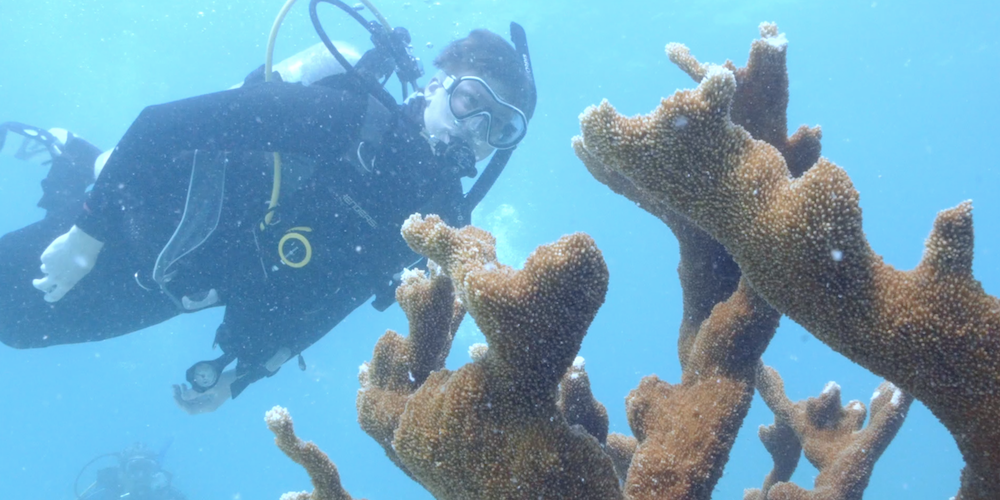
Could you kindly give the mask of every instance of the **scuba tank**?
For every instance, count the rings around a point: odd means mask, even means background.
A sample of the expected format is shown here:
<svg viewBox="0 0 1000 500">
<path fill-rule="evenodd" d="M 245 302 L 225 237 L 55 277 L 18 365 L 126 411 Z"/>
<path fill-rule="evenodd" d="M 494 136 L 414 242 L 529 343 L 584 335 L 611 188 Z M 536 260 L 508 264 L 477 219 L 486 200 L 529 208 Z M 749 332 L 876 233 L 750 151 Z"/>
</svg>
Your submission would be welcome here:
<svg viewBox="0 0 1000 500">
<path fill-rule="evenodd" d="M 333 56 L 321 41 L 303 50 L 294 55 L 289 57 L 274 65 L 272 71 L 278 73 L 281 81 L 288 83 L 299 83 L 308 86 L 327 77 L 345 73 L 346 69 L 337 58 Z M 343 57 L 350 64 L 355 64 L 362 58 L 355 48 L 343 42 L 338 42 Z M 230 89 L 235 89 L 249 83 L 264 82 L 264 64 L 257 69 L 244 80 L 230 87 Z"/>
</svg>

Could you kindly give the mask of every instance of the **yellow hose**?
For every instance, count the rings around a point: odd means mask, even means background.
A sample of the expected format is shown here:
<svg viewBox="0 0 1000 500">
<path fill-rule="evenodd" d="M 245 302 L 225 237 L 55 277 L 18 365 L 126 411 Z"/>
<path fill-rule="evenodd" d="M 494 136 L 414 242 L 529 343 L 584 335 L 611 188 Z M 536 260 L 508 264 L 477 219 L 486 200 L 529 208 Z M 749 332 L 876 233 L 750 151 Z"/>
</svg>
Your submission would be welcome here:
<svg viewBox="0 0 1000 500">
<path fill-rule="evenodd" d="M 391 31 L 392 29 L 387 20 L 369 0 L 360 0 L 373 14 L 376 18 L 386 29 Z"/>
<path fill-rule="evenodd" d="M 270 32 L 266 49 L 265 66 L 265 82 L 270 82 L 272 79 L 272 74 L 273 51 L 276 39 L 280 26 L 296 0 L 287 0 L 275 19 Z"/>
<path fill-rule="evenodd" d="M 264 77 L 265 82 L 272 82 L 273 52 L 275 43 L 280 26 L 296 0 L 287 0 L 275 20 L 272 26 L 267 44 L 265 60 Z M 273 152 L 274 164 L 274 177 L 271 196 L 268 204 L 268 208 L 263 221 L 260 227 L 262 231 L 266 226 L 271 224 L 280 196 L 281 176 L 282 164 L 280 152 Z"/>
<path fill-rule="evenodd" d="M 272 82 L 273 51 L 279 29 L 284 19 L 294 4 L 296 0 L 286 0 L 275 20 L 270 31 L 266 49 L 264 75 L 265 82 Z M 274 151 L 273 155 L 274 159 L 274 178 L 271 196 L 264 219 L 260 226 L 260 230 L 264 230 L 266 226 L 271 224 L 276 209 L 278 205 L 280 194 L 282 162 L 280 152 Z M 373 14 L 386 29 L 392 29 L 386 19 L 369 0 L 360 0 Z"/>
</svg>

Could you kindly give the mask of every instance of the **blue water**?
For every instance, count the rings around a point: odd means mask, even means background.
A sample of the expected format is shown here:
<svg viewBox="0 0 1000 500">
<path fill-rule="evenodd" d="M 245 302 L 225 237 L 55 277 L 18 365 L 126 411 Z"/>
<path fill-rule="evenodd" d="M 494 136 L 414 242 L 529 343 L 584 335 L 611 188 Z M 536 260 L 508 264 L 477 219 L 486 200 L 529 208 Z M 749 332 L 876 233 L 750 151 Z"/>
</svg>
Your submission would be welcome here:
<svg viewBox="0 0 1000 500">
<path fill-rule="evenodd" d="M 504 33 L 510 20 L 521 22 L 528 32 L 540 90 L 531 132 L 473 220 L 500 236 L 501 260 L 518 266 L 533 248 L 574 230 L 593 235 L 612 272 L 607 300 L 582 347 L 596 396 L 608 407 L 613 431 L 628 433 L 623 398 L 648 373 L 679 382 L 675 340 L 681 312 L 676 241 L 664 225 L 592 179 L 571 151 L 569 138 L 578 132 L 577 115 L 606 97 L 626 115 L 649 111 L 674 90 L 694 83 L 666 59 L 662 48 L 670 41 L 684 42 L 701 61 L 744 63 L 759 21 L 775 21 L 788 37 L 791 90 L 789 126 L 822 124 L 823 154 L 845 168 L 860 192 L 868 240 L 887 262 L 905 270 L 917 265 L 935 213 L 967 199 L 975 200 L 976 274 L 990 294 L 1000 293 L 1000 151 L 996 119 L 1000 113 L 1000 3 L 983 1 L 677 1 L 455 0 L 377 1 L 390 21 L 407 26 L 428 67 L 435 51 L 477 26 Z M 357 371 L 386 327 L 405 330 L 405 319 L 397 306 L 382 314 L 365 305 L 305 354 L 307 372 L 289 366 L 212 414 L 190 417 L 174 407 L 170 387 L 194 361 L 216 356 L 210 347 L 221 310 L 193 314 L 112 341 L 23 352 L 0 346 L 0 498 L 61 500 L 73 498 L 71 487 L 78 470 L 93 457 L 141 441 L 157 448 L 173 440 L 164 464 L 190 499 L 276 499 L 283 492 L 311 488 L 304 472 L 275 449 L 262 417 L 276 403 L 290 408 L 301 436 L 317 441 L 339 467 L 345 486 L 355 496 L 374 500 L 430 497 L 394 466 L 356 424 Z M 45 1 L 0 4 L 0 119 L 69 128 L 105 149 L 113 145 L 144 106 L 226 88 L 262 63 L 267 33 L 280 1 Z M 957 491 L 961 460 L 950 434 L 917 402 L 898 436 L 875 467 L 867 498 L 946 499 Z M 880 379 L 831 350 L 786 318 L 764 358 L 781 372 L 792 400 L 816 395 L 830 379 L 840 383 L 845 398 L 867 402 Z M 772 462 L 756 436 L 757 426 L 774 420 L 757 398 L 741 432 L 714 498 L 741 498 L 743 488 L 759 487 Z M 0 232 L 14 230 L 39 218 L 41 169 L 4 157 L 0 163 Z M 293 10 L 279 35 L 278 59 L 315 43 L 304 2 Z M 327 10 L 326 23 L 333 36 L 366 46 L 358 28 Z M 465 363 L 467 346 L 482 338 L 469 322 L 456 340 L 449 367 Z M 793 481 L 810 488 L 816 471 L 803 459 Z"/>
</svg>

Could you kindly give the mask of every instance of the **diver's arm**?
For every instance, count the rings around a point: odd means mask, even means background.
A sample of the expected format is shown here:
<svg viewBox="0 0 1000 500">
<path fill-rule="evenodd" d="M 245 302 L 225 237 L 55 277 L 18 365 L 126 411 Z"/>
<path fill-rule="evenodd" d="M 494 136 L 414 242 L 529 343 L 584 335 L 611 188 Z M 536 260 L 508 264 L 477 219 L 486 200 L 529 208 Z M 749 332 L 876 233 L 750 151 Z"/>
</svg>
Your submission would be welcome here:
<svg viewBox="0 0 1000 500">
<path fill-rule="evenodd" d="M 109 159 L 89 196 L 84 214 L 77 220 L 77 226 L 99 240 L 106 241 L 110 227 L 120 211 L 116 192 L 131 184 L 156 185 L 157 172 L 139 166 L 152 164 L 165 166 L 182 165 L 169 160 L 178 152 L 195 150 L 220 151 L 279 151 L 336 157 L 358 135 L 368 102 L 367 97 L 358 94 L 316 85 L 307 87 L 292 84 L 270 83 L 214 93 L 146 108 L 133 123 Z"/>
</svg>

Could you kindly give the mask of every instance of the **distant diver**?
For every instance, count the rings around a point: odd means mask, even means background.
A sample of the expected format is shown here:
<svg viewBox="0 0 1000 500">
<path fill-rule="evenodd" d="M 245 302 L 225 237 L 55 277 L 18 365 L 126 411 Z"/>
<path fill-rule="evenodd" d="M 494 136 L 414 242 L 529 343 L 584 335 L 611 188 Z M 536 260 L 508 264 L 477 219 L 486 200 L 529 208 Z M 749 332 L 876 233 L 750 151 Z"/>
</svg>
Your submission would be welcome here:
<svg viewBox="0 0 1000 500">
<path fill-rule="evenodd" d="M 86 464 L 81 470 L 74 483 L 74 495 L 77 500 L 186 500 L 185 496 L 173 486 L 173 475 L 160 467 L 164 452 L 154 453 L 143 444 L 137 443 L 120 452 L 99 455 Z M 95 480 L 80 492 L 80 480 L 94 464 L 115 459 L 116 464 L 96 470 Z"/>
<path fill-rule="evenodd" d="M 449 44 L 433 62 L 439 70 L 424 89 L 416 88 L 422 69 L 409 50 L 409 32 L 362 18 L 354 9 L 336 0 L 312 0 L 310 11 L 326 50 L 305 50 L 296 63 L 257 68 L 237 88 L 145 108 L 113 150 L 105 153 L 74 134 L 13 123 L 0 124 L 0 146 L 17 157 L 51 162 L 39 205 L 47 211 L 43 220 L 0 237 L 0 341 L 15 348 L 34 348 L 107 339 L 140 330 L 186 312 L 225 305 L 225 315 L 213 341 L 223 352 L 219 358 L 194 364 L 185 376 L 192 387 L 175 386 L 175 400 L 189 414 L 211 411 L 255 381 L 272 375 L 292 357 L 304 369 L 301 353 L 372 296 L 379 311 L 391 306 L 400 271 L 419 262 L 399 234 L 403 221 L 413 212 L 440 214 L 450 225 L 464 226 L 526 133 L 537 99 L 524 30 L 511 22 L 512 45 L 495 33 L 479 29 Z M 314 13 L 317 3 L 334 3 L 368 27 L 375 46 L 353 64 L 330 42 Z M 398 73 L 406 99 L 400 104 L 383 88 L 391 73 Z M 468 193 L 463 191 L 462 177 L 477 177 L 476 163 L 493 156 Z"/>
</svg>

